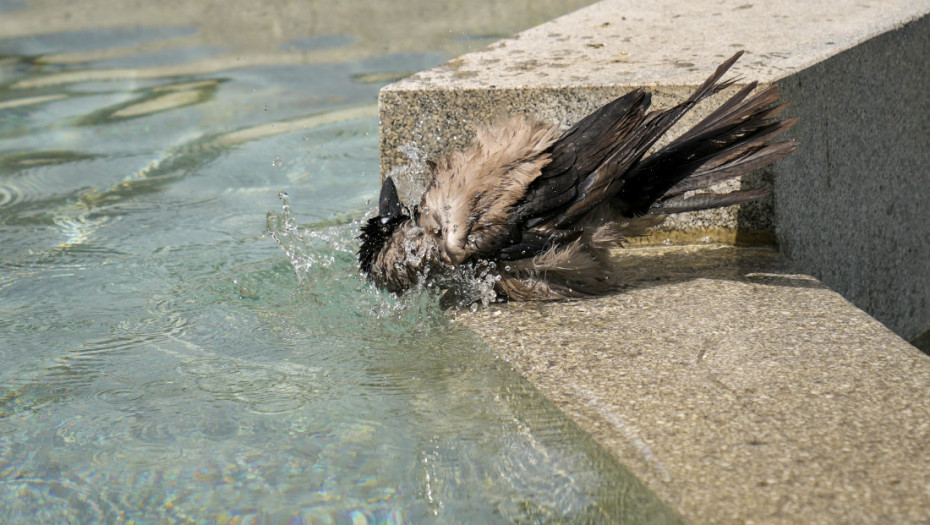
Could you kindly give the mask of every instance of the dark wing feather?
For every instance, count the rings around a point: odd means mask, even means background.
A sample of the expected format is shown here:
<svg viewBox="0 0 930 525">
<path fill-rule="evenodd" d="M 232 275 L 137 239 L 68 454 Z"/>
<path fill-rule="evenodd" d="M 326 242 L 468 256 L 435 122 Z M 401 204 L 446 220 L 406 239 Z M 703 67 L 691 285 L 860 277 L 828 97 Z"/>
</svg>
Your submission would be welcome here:
<svg viewBox="0 0 930 525">
<path fill-rule="evenodd" d="M 668 110 L 646 114 L 650 101 L 649 95 L 640 89 L 627 94 L 588 116 L 567 132 L 551 148 L 552 163 L 544 168 L 541 176 L 531 185 L 523 202 L 515 207 L 513 214 L 515 225 L 542 231 L 569 229 L 595 207 L 612 198 L 624 187 L 631 167 L 637 164 L 649 148 L 686 112 L 703 99 L 729 86 L 732 82 L 720 82 L 721 78 L 743 53 L 739 52 L 721 64 L 709 78 L 684 102 Z M 549 186 L 565 180 L 573 181 L 573 192 L 556 191 Z M 573 166 L 562 158 L 575 159 Z"/>
<path fill-rule="evenodd" d="M 541 171 L 540 175 L 530 184 L 524 197 L 510 212 L 509 233 L 503 237 L 496 250 L 496 256 L 504 260 L 514 260 L 530 257 L 545 250 L 555 242 L 567 242 L 581 234 L 570 230 L 546 228 L 544 232 L 531 232 L 536 226 L 551 220 L 554 216 L 576 201 L 584 187 L 583 178 L 590 176 L 604 160 L 615 154 L 617 149 L 622 146 L 622 138 L 629 133 L 632 127 L 642 121 L 650 102 L 650 96 L 641 89 L 637 89 L 609 103 L 588 115 L 563 134 L 547 151 L 551 160 Z"/>
<path fill-rule="evenodd" d="M 583 186 L 582 180 L 592 174 L 604 160 L 613 155 L 630 129 L 642 120 L 650 103 L 650 96 L 641 89 L 637 89 L 609 103 L 588 115 L 563 134 L 549 149 L 551 161 L 543 168 L 540 176 L 529 186 L 525 197 L 513 210 L 512 215 L 515 224 L 530 228 L 542 222 L 578 199 L 579 189 Z"/>
<path fill-rule="evenodd" d="M 754 201 L 768 194 L 767 190 L 761 189 L 751 189 L 749 190 L 739 190 L 723 194 L 715 193 L 701 193 L 688 197 L 677 197 L 660 202 L 653 206 L 650 210 L 650 214 L 668 214 L 724 207 Z"/>
<path fill-rule="evenodd" d="M 627 215 L 640 215 L 652 211 L 671 213 L 672 207 L 661 206 L 661 201 L 675 197 L 685 192 L 705 188 L 722 181 L 737 177 L 763 167 L 791 153 L 797 146 L 792 141 L 769 144 L 769 140 L 795 123 L 797 119 L 775 120 L 786 104 L 777 105 L 779 94 L 774 85 L 751 97 L 749 93 L 757 86 L 752 82 L 734 95 L 715 111 L 687 132 L 637 165 L 629 174 L 627 183 L 617 195 L 618 207 L 622 207 Z M 731 205 L 729 204 L 709 205 L 714 201 L 708 200 L 703 208 L 689 207 L 686 211 Z"/>
<path fill-rule="evenodd" d="M 793 142 L 767 143 L 770 139 L 795 123 L 792 119 L 780 121 L 776 118 L 783 108 L 776 88 L 772 87 L 750 96 L 756 87 L 755 82 L 745 86 L 694 127 L 648 158 L 643 156 L 683 115 L 702 100 L 732 85 L 733 81 L 720 80 L 743 53 L 739 52 L 726 61 L 684 102 L 668 110 L 647 113 L 651 97 L 642 90 L 635 90 L 590 114 L 560 137 L 548 150 L 551 160 L 529 186 L 523 199 L 514 206 L 510 214 L 510 229 L 497 248 L 500 259 L 509 260 L 529 257 L 580 235 L 579 229 L 591 212 L 605 204 L 621 219 L 651 213 L 671 213 L 733 205 L 757 199 L 766 193 L 761 190 L 739 191 L 725 194 L 705 193 L 685 198 L 684 192 L 701 189 L 765 166 L 791 153 L 797 147 Z"/>
<path fill-rule="evenodd" d="M 742 155 L 716 167 L 708 169 L 701 169 L 677 183 L 665 193 L 660 202 L 687 192 L 709 187 L 718 183 L 764 167 L 788 155 L 796 150 L 797 146 L 795 142 L 786 141 L 767 145 L 762 147 L 753 148 Z"/>
<path fill-rule="evenodd" d="M 688 111 L 705 98 L 731 85 L 733 81 L 719 82 L 723 76 L 743 53 L 739 52 L 719 66 L 711 76 L 684 102 L 667 110 L 650 113 L 623 138 L 614 151 L 584 182 L 583 191 L 569 206 L 550 221 L 552 228 L 566 228 L 583 219 L 586 214 L 601 204 L 611 199 L 625 186 L 631 168 L 638 163 L 653 144 L 663 135 Z"/>
</svg>

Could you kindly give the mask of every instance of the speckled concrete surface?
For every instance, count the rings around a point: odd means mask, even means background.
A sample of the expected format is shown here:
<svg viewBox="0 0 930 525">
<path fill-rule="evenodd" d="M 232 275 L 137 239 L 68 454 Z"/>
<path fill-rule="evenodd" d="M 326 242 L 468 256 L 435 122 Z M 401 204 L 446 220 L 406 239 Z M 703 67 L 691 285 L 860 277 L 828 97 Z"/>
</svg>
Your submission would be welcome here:
<svg viewBox="0 0 930 525">
<path fill-rule="evenodd" d="M 801 118 L 804 126 L 793 131 L 803 143 L 799 150 L 781 164 L 775 182 L 777 235 L 781 249 L 806 272 L 812 274 L 907 339 L 920 343 L 917 336 L 930 330 L 930 132 L 927 119 L 930 114 L 930 62 L 926 59 L 930 46 L 930 16 L 926 16 L 781 80 L 782 91 L 793 101 L 790 113 Z"/>
<path fill-rule="evenodd" d="M 565 303 L 512 303 L 457 316 L 457 320 L 478 332 L 505 358 L 686 518 L 696 523 L 929 523 L 930 515 L 930 359 L 812 277 L 797 273 L 784 258 L 769 248 L 717 247 L 639 247 L 622 251 L 620 269 L 631 286 L 622 293 L 603 298 Z"/>
<path fill-rule="evenodd" d="M 716 64 L 737 49 L 747 50 L 739 73 L 764 82 L 775 81 L 897 27 L 930 11 L 930 3 L 925 0 L 886 0 L 878 3 L 848 0 L 818 3 L 801 0 L 697 0 L 685 3 L 679 0 L 604 0 L 494 44 L 482 51 L 466 54 L 439 67 L 418 74 L 396 84 L 391 90 L 425 89 L 429 90 L 462 89 L 644 85 L 690 86 L 699 84 L 707 77 L 707 64 Z"/>
</svg>

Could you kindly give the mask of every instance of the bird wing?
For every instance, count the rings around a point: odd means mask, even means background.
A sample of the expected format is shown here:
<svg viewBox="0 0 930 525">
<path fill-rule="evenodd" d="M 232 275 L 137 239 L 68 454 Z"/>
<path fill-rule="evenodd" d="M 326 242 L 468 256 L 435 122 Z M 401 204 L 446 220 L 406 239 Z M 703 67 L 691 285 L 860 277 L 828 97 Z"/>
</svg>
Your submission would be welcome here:
<svg viewBox="0 0 930 525">
<path fill-rule="evenodd" d="M 769 139 L 794 123 L 774 120 L 782 106 L 772 107 L 778 96 L 774 88 L 748 98 L 755 84 L 747 86 L 687 133 L 644 161 L 645 153 L 687 112 L 702 100 L 732 85 L 734 80 L 720 81 L 741 55 L 741 51 L 722 63 L 685 101 L 667 110 L 648 112 L 651 95 L 638 88 L 591 113 L 556 139 L 554 125 L 519 117 L 479 130 L 473 144 L 466 151 L 445 156 L 434 166 L 433 181 L 421 200 L 417 224 L 436 238 L 445 261 L 457 264 L 474 257 L 514 260 L 534 256 L 555 245 L 565 244 L 580 237 L 586 220 L 604 203 L 619 217 L 632 217 L 650 213 L 669 213 L 729 205 L 759 198 L 762 192 L 751 190 L 721 195 L 706 194 L 685 198 L 681 193 L 745 173 L 783 157 L 794 149 L 793 143 L 766 144 Z"/>
<path fill-rule="evenodd" d="M 550 148 L 551 162 L 543 168 L 541 174 L 529 187 L 525 196 L 514 209 L 515 220 L 529 229 L 548 221 L 563 219 L 567 209 L 597 200 L 609 183 L 608 172 L 598 168 L 608 159 L 619 155 L 626 144 L 625 140 L 645 120 L 651 96 L 642 89 L 637 89 L 605 105 L 587 116 L 563 134 Z"/>
<path fill-rule="evenodd" d="M 739 52 L 720 65 L 708 79 L 703 82 L 687 100 L 667 110 L 645 113 L 650 103 L 650 96 L 641 90 L 635 90 L 586 117 L 577 125 L 584 131 L 579 134 L 574 128 L 562 136 L 553 145 L 551 155 L 554 161 L 544 169 L 539 181 L 527 194 L 527 209 L 518 206 L 517 213 L 528 213 L 527 227 L 545 231 L 569 228 L 600 204 L 613 197 L 623 188 L 632 167 L 638 163 L 657 140 L 663 135 L 688 111 L 705 98 L 730 86 L 733 81 L 719 81 L 743 53 Z M 576 195 L 562 204 L 549 200 L 555 206 L 547 205 L 545 181 L 558 178 L 557 172 L 564 169 L 564 165 L 556 161 L 564 156 L 563 149 L 571 152 L 566 155 L 576 157 Z M 600 129 L 608 129 L 608 133 L 599 135 Z"/>
<path fill-rule="evenodd" d="M 651 100 L 649 94 L 640 89 L 634 90 L 588 115 L 554 142 L 548 152 L 552 162 L 542 168 L 541 173 L 529 186 L 523 199 L 513 207 L 511 220 L 512 230 L 507 237 L 512 241 L 499 247 L 501 259 L 516 259 L 535 255 L 552 245 L 573 240 L 580 235 L 575 226 L 600 205 L 614 198 L 624 187 L 635 168 L 652 145 L 663 135 L 689 110 L 703 99 L 732 85 L 733 81 L 719 81 L 743 53 L 739 52 L 720 65 L 708 79 L 703 82 L 687 100 L 667 110 L 647 113 Z M 630 207 L 626 216 L 643 214 Z"/>
<path fill-rule="evenodd" d="M 616 198 L 623 201 L 634 213 L 674 213 L 732 205 L 753 200 L 764 195 L 766 190 L 742 190 L 721 194 L 705 192 L 685 197 L 686 192 L 706 189 L 715 184 L 764 167 L 786 156 L 795 150 L 798 145 L 793 141 L 771 142 L 771 139 L 796 123 L 797 119 L 776 119 L 788 104 L 781 103 L 777 87 L 771 86 L 751 96 L 758 84 L 753 81 L 741 89 L 716 110 L 687 132 L 637 165 L 628 176 L 627 182 Z"/>
<path fill-rule="evenodd" d="M 417 220 L 418 225 L 437 240 L 442 255 L 448 263 L 458 264 L 474 256 L 482 257 L 496 252 L 512 229 L 511 208 L 525 196 L 528 187 L 540 174 L 542 169 L 550 160 L 549 149 L 556 137 L 557 126 L 541 121 L 519 117 L 515 117 L 478 130 L 474 142 L 464 151 L 450 154 L 440 159 L 433 168 L 433 178 L 420 203 Z"/>
</svg>

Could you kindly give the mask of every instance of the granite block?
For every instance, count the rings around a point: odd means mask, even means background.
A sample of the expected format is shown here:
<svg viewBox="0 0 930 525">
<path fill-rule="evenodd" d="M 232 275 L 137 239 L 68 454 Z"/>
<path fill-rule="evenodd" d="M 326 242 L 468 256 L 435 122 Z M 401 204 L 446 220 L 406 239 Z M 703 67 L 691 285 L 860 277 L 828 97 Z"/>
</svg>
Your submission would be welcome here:
<svg viewBox="0 0 930 525">
<path fill-rule="evenodd" d="M 511 303 L 457 316 L 455 320 L 480 334 L 499 354 L 557 404 L 687 520 L 694 523 L 930 523 L 930 369 L 930 358 L 812 277 L 802 273 L 772 248 L 708 247 L 648 247 L 620 250 L 618 276 L 627 282 L 625 291 L 608 297 L 564 303 Z"/>
</svg>

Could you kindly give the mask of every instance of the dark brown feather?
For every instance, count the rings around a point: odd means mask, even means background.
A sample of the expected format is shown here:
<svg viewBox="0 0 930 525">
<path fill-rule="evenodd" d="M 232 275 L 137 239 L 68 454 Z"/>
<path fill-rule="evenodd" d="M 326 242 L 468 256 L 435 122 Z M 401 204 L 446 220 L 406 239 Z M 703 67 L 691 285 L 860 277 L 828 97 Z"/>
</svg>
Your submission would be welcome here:
<svg viewBox="0 0 930 525">
<path fill-rule="evenodd" d="M 783 105 L 773 106 L 778 100 L 777 88 L 773 86 L 750 98 L 746 98 L 756 83 L 751 83 L 734 95 L 719 108 L 687 132 L 634 167 L 628 177 L 628 182 L 617 196 L 631 215 L 647 213 L 656 201 L 679 194 L 678 184 L 684 184 L 690 190 L 705 188 L 710 184 L 745 174 L 767 164 L 753 163 L 741 163 L 752 150 L 764 147 L 770 139 L 795 123 L 793 119 L 778 121 L 772 119 L 782 110 Z M 794 149 L 780 146 L 774 150 L 767 150 L 766 154 L 777 152 L 790 153 Z M 701 177 L 716 169 L 716 175 L 688 182 L 690 177 Z M 755 160 L 768 158 L 774 161 L 781 157 L 777 155 L 767 157 L 764 153 Z"/>
<path fill-rule="evenodd" d="M 646 114 L 650 99 L 642 90 L 636 90 L 618 100 L 625 103 L 617 105 L 628 109 L 615 126 L 608 128 L 615 132 L 608 138 L 593 140 L 592 133 L 603 126 L 594 126 L 594 119 L 615 118 L 617 114 L 597 111 L 578 124 L 586 124 L 584 136 L 589 142 L 578 142 L 577 133 L 567 132 L 552 146 L 552 151 L 569 150 L 577 157 L 575 172 L 576 193 L 571 200 L 543 211 L 535 198 L 537 193 L 544 194 L 546 177 L 550 168 L 544 167 L 538 186 L 530 186 L 526 200 L 533 203 L 532 212 L 518 205 L 514 211 L 516 216 L 526 221 L 527 226 L 543 230 L 569 228 L 598 205 L 615 196 L 625 184 L 630 168 L 639 161 L 652 145 L 693 106 L 705 98 L 731 85 L 732 81 L 720 82 L 722 77 L 743 53 L 739 52 L 719 66 L 711 76 L 684 102 L 668 110 Z M 608 139 L 613 140 L 613 147 L 602 146 Z M 639 101 L 631 105 L 625 101 Z M 533 211 L 537 217 L 528 217 Z"/>
<path fill-rule="evenodd" d="M 768 190 L 760 189 L 750 189 L 748 190 L 738 190 L 727 193 L 701 193 L 688 197 L 678 197 L 658 203 L 650 208 L 650 214 L 669 214 L 725 207 L 757 200 L 768 194 Z"/>
</svg>

